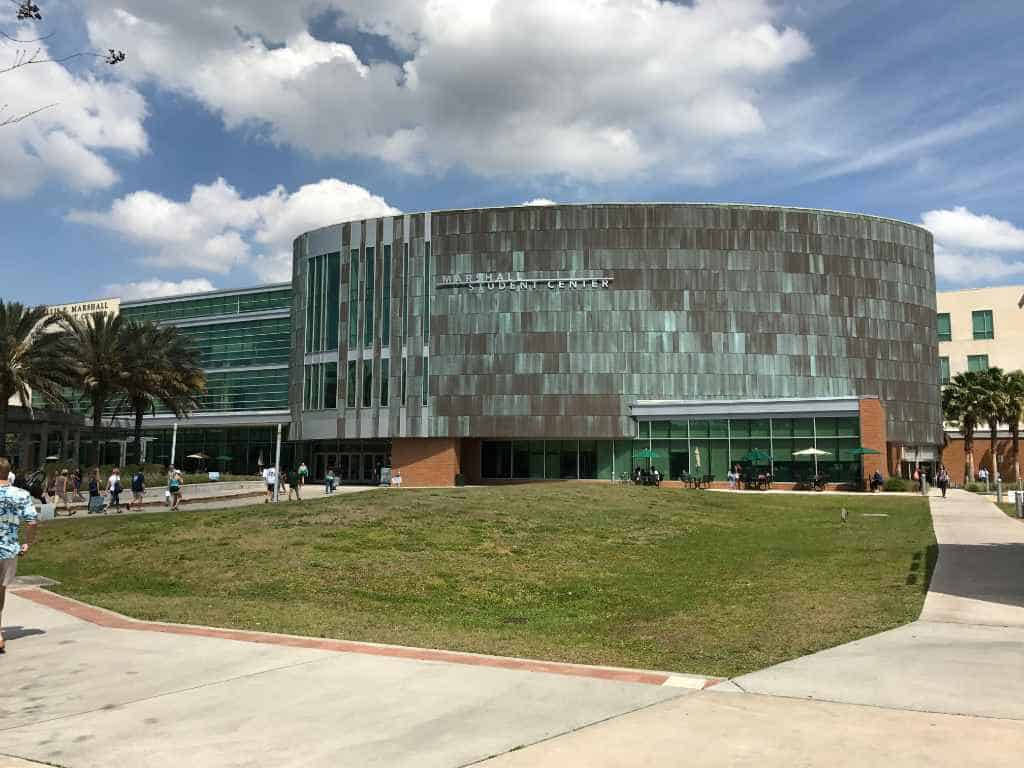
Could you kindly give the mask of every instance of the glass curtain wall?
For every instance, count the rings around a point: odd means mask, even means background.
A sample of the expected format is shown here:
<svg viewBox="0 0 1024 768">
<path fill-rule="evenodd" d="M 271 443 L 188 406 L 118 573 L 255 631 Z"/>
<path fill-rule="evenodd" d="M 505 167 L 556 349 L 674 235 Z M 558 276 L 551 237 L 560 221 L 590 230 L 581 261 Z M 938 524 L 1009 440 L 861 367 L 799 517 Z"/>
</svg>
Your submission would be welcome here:
<svg viewBox="0 0 1024 768">
<path fill-rule="evenodd" d="M 304 365 L 304 389 L 303 406 L 304 410 L 314 410 L 333 409 L 337 407 L 338 367 L 336 362 L 318 364 Z"/>
<path fill-rule="evenodd" d="M 380 345 L 382 349 L 390 347 L 391 303 L 391 244 L 384 244 L 382 248 L 381 283 L 381 320 Z"/>
<path fill-rule="evenodd" d="M 628 477 L 636 467 L 657 468 L 669 479 L 677 479 L 684 474 L 712 475 L 715 480 L 724 481 L 730 466 L 746 463 L 745 456 L 755 449 L 768 453 L 774 476 L 779 482 L 792 482 L 811 476 L 814 469 L 814 457 L 795 457 L 792 453 L 811 447 L 827 452 L 818 459 L 818 471 L 834 483 L 856 482 L 859 478 L 861 459 L 851 452 L 860 445 L 859 418 L 845 417 L 647 421 L 637 423 L 637 438 L 632 440 L 483 441 L 481 458 L 483 477 L 489 479 L 515 478 L 528 479 L 607 479 Z"/>
<path fill-rule="evenodd" d="M 364 318 L 363 347 L 373 347 L 374 317 L 374 282 L 375 248 L 367 245 L 364 252 Z"/>
<path fill-rule="evenodd" d="M 121 313 L 125 318 L 141 322 L 148 320 L 155 322 L 163 322 L 204 317 L 213 317 L 289 308 L 291 304 L 291 288 L 289 286 L 278 290 L 264 291 L 151 304 L 138 306 L 126 305 L 121 307 Z"/>
<path fill-rule="evenodd" d="M 306 320 L 305 353 L 313 353 L 337 349 L 338 345 L 340 253 L 335 252 L 312 257 L 308 260 L 306 280 Z"/>
<path fill-rule="evenodd" d="M 358 344 L 359 275 L 359 251 L 357 247 L 350 250 L 349 273 L 348 316 L 348 349 L 355 349 Z"/>
</svg>

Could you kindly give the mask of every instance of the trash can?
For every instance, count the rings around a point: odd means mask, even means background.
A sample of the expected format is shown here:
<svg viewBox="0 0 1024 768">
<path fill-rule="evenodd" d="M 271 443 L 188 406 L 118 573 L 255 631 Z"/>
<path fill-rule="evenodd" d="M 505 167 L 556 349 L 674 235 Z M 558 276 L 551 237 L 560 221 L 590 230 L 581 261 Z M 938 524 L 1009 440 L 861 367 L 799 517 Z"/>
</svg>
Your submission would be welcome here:
<svg viewBox="0 0 1024 768">
<path fill-rule="evenodd" d="M 454 483 L 456 487 L 464 487 L 466 483 L 465 484 L 465 479 L 464 475 L 460 473 L 456 475 L 454 479 Z"/>
<path fill-rule="evenodd" d="M 383 467 L 380 469 L 380 473 L 379 486 L 385 486 L 390 487 L 391 484 L 392 470 L 390 467 Z"/>
</svg>

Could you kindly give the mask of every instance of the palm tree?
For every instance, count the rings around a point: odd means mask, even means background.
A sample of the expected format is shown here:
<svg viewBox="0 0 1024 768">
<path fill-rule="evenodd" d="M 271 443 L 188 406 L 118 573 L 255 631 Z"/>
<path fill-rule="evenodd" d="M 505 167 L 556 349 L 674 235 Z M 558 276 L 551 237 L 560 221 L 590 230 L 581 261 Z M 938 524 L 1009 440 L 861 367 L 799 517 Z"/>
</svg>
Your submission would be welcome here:
<svg viewBox="0 0 1024 768">
<path fill-rule="evenodd" d="M 1020 467 L 1020 425 L 1024 418 L 1024 371 L 1018 370 L 1006 375 L 1004 381 L 1007 409 L 1007 422 L 1012 436 L 1012 451 L 1014 470 L 1014 478 L 1019 484 L 1021 480 Z"/>
<path fill-rule="evenodd" d="M 125 363 L 130 347 L 129 338 L 125 330 L 126 323 L 120 315 L 94 314 L 84 319 L 67 319 L 70 337 L 73 346 L 78 378 L 76 385 L 88 401 L 92 419 L 92 436 L 94 448 L 94 465 L 100 465 L 100 433 L 104 411 L 114 398 L 122 392 L 126 375 Z"/>
<path fill-rule="evenodd" d="M 986 370 L 979 372 L 979 380 L 982 392 L 978 403 L 982 418 L 988 425 L 990 432 L 991 478 L 993 484 L 999 479 L 997 444 L 999 424 L 1007 422 L 1009 407 L 1006 395 L 1005 375 L 1001 368 L 991 367 Z"/>
<path fill-rule="evenodd" d="M 73 372 L 69 364 L 71 358 L 67 353 L 67 340 L 60 316 L 49 314 L 45 306 L 27 307 L 19 303 L 0 300 L 0 454 L 6 453 L 6 440 L 8 431 L 9 401 L 16 395 L 31 414 L 33 391 L 41 396 L 47 401 L 64 407 L 68 404 L 63 388 L 71 383 Z"/>
<path fill-rule="evenodd" d="M 173 326 L 162 327 L 148 321 L 141 323 L 127 323 L 125 329 L 131 341 L 124 363 L 123 396 L 115 413 L 123 409 L 130 410 L 134 418 L 134 435 L 138 461 L 142 463 L 142 426 L 145 413 L 155 413 L 157 403 L 181 418 L 197 405 L 197 398 L 205 389 L 205 376 L 199 362 L 199 355 L 190 339 Z"/>
<path fill-rule="evenodd" d="M 963 436 L 965 456 L 965 478 L 968 483 L 974 478 L 974 468 L 973 445 L 974 433 L 979 423 L 983 421 L 985 416 L 980 406 L 984 395 L 984 390 L 980 372 L 962 372 L 952 377 L 942 390 L 942 407 L 944 420 L 957 426 Z"/>
</svg>

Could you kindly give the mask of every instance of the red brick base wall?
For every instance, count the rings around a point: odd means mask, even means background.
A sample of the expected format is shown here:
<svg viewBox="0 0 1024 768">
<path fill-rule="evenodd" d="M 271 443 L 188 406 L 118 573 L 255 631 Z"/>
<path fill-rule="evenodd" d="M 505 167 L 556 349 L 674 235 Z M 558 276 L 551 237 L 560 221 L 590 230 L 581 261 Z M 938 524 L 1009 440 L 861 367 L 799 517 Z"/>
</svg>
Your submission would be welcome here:
<svg viewBox="0 0 1024 768">
<path fill-rule="evenodd" d="M 461 472 L 461 441 L 456 438 L 395 438 L 392 442 L 392 474 L 401 476 L 402 486 L 454 486 L 455 476 Z"/>
<path fill-rule="evenodd" d="M 889 475 L 886 423 L 886 416 L 884 407 L 877 398 L 865 398 L 860 400 L 860 423 L 861 445 L 866 448 L 870 448 L 880 452 L 876 455 L 866 455 L 862 456 L 864 477 L 869 479 L 877 470 L 884 476 Z"/>
<path fill-rule="evenodd" d="M 965 457 L 964 442 L 962 438 L 952 438 L 942 452 L 941 461 L 947 468 L 954 483 L 961 484 L 965 482 Z M 1004 481 L 1011 482 L 1016 480 L 1012 450 L 1012 440 L 1008 438 L 997 438 L 997 465 Z M 986 437 L 976 437 L 973 442 L 973 462 L 975 474 L 983 467 L 992 473 L 992 461 L 990 440 Z"/>
</svg>

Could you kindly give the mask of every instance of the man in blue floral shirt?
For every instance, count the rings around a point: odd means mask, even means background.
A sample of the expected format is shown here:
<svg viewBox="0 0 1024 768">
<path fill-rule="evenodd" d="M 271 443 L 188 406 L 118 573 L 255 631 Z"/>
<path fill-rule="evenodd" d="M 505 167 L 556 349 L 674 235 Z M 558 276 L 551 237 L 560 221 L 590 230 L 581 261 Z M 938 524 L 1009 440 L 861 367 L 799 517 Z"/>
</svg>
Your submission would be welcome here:
<svg viewBox="0 0 1024 768">
<path fill-rule="evenodd" d="M 13 583 L 16 573 L 18 556 L 28 551 L 35 538 L 37 513 L 29 493 L 13 486 L 9 483 L 10 467 L 9 460 L 0 456 L 0 626 L 2 626 L 2 615 L 7 587 Z M 23 522 L 27 525 L 26 542 L 22 544 L 19 538 L 19 526 Z M 4 640 L 0 632 L 0 654 L 5 651 Z"/>
</svg>

